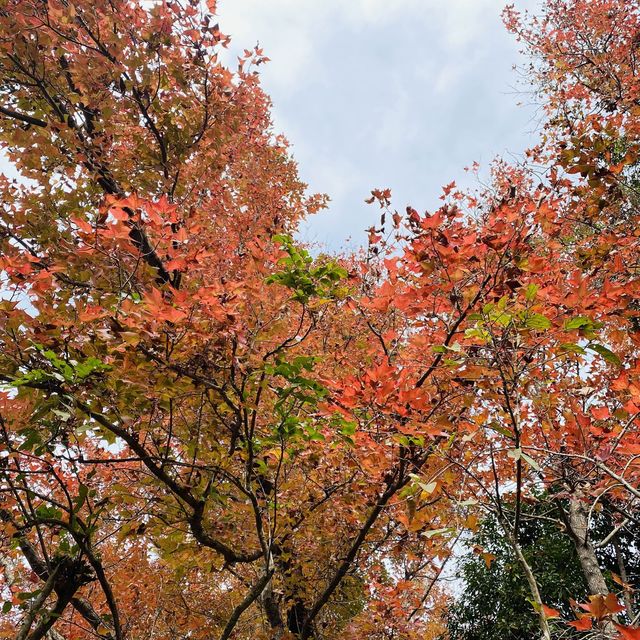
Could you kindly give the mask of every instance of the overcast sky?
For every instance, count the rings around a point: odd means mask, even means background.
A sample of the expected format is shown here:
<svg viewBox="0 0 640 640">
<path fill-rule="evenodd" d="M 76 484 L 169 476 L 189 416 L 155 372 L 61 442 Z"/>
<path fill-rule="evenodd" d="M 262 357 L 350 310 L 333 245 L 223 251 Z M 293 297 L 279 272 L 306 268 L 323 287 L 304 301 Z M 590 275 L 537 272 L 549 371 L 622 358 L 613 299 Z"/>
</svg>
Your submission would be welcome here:
<svg viewBox="0 0 640 640">
<path fill-rule="evenodd" d="M 380 214 L 363 203 L 372 188 L 391 187 L 395 206 L 402 209 L 409 203 L 418 209 L 434 209 L 443 185 L 453 180 L 465 185 L 471 179 L 463 170 L 477 160 L 486 169 L 494 156 L 517 157 L 535 139 L 536 114 L 513 66 L 525 63 L 512 36 L 504 29 L 500 14 L 506 0 L 219 0 L 218 10 L 222 31 L 233 37 L 233 51 L 260 43 L 271 62 L 262 69 L 262 83 L 273 99 L 275 127 L 290 139 L 302 176 L 313 191 L 326 192 L 332 199 L 330 209 L 313 217 L 303 231 L 302 238 L 338 249 L 349 236 L 356 245 L 364 240 L 363 229 L 374 224 Z M 517 7 L 535 9 L 538 0 L 513 0 Z"/>
</svg>

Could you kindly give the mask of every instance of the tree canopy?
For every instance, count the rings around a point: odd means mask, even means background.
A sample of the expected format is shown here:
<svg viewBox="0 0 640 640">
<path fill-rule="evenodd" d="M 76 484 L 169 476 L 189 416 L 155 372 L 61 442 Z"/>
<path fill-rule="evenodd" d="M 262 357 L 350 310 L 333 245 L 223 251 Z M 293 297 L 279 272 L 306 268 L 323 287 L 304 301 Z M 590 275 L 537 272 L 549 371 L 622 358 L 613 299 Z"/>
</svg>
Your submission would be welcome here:
<svg viewBox="0 0 640 640">
<path fill-rule="evenodd" d="M 1 635 L 19 640 L 266 639 L 429 639 L 448 633 L 443 619 L 457 610 L 446 579 L 466 539 L 477 539 L 486 573 L 467 563 L 467 584 L 480 575 L 483 587 L 513 579 L 532 613 L 527 632 L 544 640 L 583 632 L 591 637 L 640 639 L 636 598 L 640 481 L 640 319 L 638 159 L 640 136 L 640 9 L 629 0 L 546 0 L 538 17 L 506 9 L 504 19 L 531 59 L 530 76 L 545 110 L 542 137 L 521 165 L 495 161 L 490 186 L 466 193 L 449 183 L 435 211 L 395 210 L 389 189 L 374 189 L 368 202 L 381 213 L 364 251 L 353 254 L 313 253 L 295 238 L 300 221 L 324 208 L 326 197 L 307 193 L 285 139 L 274 132 L 258 69 L 267 60 L 261 49 L 246 50 L 235 71 L 220 63 L 219 51 L 228 44 L 212 0 L 0 0 L 0 146 L 21 176 L 0 178 L 0 465 Z M 532 507 L 544 493 L 549 507 Z"/>
</svg>

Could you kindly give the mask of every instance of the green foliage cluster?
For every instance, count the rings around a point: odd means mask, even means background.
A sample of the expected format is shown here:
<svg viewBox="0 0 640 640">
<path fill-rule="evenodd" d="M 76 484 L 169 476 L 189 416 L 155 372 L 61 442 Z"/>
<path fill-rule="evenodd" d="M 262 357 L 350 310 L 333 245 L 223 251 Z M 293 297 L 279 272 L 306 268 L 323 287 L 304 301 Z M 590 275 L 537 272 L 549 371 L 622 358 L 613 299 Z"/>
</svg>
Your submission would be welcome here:
<svg viewBox="0 0 640 640">
<path fill-rule="evenodd" d="M 448 626 L 449 640 L 534 640 L 540 636 L 538 617 L 530 601 L 531 596 L 526 579 L 514 554 L 494 518 L 483 521 L 480 529 L 469 542 L 471 548 L 478 546 L 496 558 L 488 565 L 482 556 L 471 551 L 460 560 L 458 575 L 462 583 L 462 591 L 451 608 Z M 572 542 L 567 535 L 559 535 L 558 526 L 552 522 L 525 518 L 522 523 L 520 545 L 538 581 L 543 603 L 560 611 L 566 619 L 572 619 L 569 599 L 587 598 L 588 590 Z M 549 506 L 543 502 L 528 507 L 529 515 L 540 514 Z M 565 638 L 571 638 L 570 628 L 563 628 Z"/>
<path fill-rule="evenodd" d="M 347 277 L 347 271 L 333 260 L 328 260 L 318 265 L 314 265 L 314 261 L 311 255 L 305 250 L 296 245 L 291 237 L 284 235 L 277 235 L 272 239 L 276 242 L 281 244 L 287 255 L 279 261 L 283 269 L 267 278 L 267 284 L 277 283 L 287 287 L 293 291 L 292 299 L 305 305 L 313 298 L 318 298 L 322 301 L 336 297 L 336 288 L 339 282 Z"/>
<path fill-rule="evenodd" d="M 460 559 L 458 573 L 461 589 L 449 611 L 447 640 L 534 640 L 541 636 L 537 615 L 531 602 L 531 595 L 521 567 L 495 518 L 490 517 L 483 521 L 479 530 L 468 542 L 469 552 Z M 526 504 L 519 537 L 520 546 L 536 578 L 544 604 L 559 611 L 563 620 L 570 621 L 575 618 L 570 601 L 587 602 L 589 593 L 571 538 L 552 520 L 558 516 L 555 503 L 545 493 L 537 502 Z M 640 530 L 636 525 L 623 529 L 617 536 L 630 584 L 636 587 L 640 586 Z M 615 548 L 610 544 L 596 551 L 612 592 L 618 592 L 620 587 L 611 576 L 619 571 Z M 602 539 L 615 527 L 607 510 L 593 517 L 590 535 L 593 541 Z M 567 640 L 583 636 L 561 621 L 553 621 L 554 637 Z M 496 557 L 489 564 L 476 549 Z"/>
</svg>

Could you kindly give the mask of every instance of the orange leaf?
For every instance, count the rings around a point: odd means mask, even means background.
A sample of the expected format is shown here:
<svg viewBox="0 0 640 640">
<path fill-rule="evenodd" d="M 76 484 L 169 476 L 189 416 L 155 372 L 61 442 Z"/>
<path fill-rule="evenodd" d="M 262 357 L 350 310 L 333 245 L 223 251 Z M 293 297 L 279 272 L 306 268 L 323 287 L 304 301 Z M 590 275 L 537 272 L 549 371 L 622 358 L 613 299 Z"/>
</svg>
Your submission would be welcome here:
<svg viewBox="0 0 640 640">
<path fill-rule="evenodd" d="M 115 207 L 110 209 L 110 213 L 113 217 L 115 219 L 119 221 L 125 221 L 129 219 L 129 216 L 126 211 L 121 208 Z"/>
<path fill-rule="evenodd" d="M 590 602 L 588 603 L 579 603 L 579 606 L 586 611 L 592 616 L 597 619 L 601 619 L 607 614 L 607 610 L 605 605 L 603 596 L 599 594 L 589 596 Z"/>
<path fill-rule="evenodd" d="M 618 450 L 627 455 L 640 455 L 640 444 L 632 443 L 626 443 L 619 446 Z"/>
<path fill-rule="evenodd" d="M 624 611 L 625 607 L 620 604 L 615 594 L 611 593 L 605 597 L 604 602 L 607 609 L 609 613 L 616 613 Z"/>
<path fill-rule="evenodd" d="M 551 619 L 556 618 L 560 618 L 561 616 L 560 612 L 557 610 L 546 605 L 542 604 L 542 609 L 546 618 Z"/>
<path fill-rule="evenodd" d="M 621 577 L 617 574 L 615 572 L 611 572 L 611 576 L 614 582 L 617 584 L 621 586 L 626 590 L 632 590 L 631 585 L 628 583 L 623 581 Z"/>
<path fill-rule="evenodd" d="M 620 633 L 620 637 L 624 640 L 640 640 L 640 628 L 620 625 L 614 623 L 614 625 Z"/>
<path fill-rule="evenodd" d="M 482 556 L 484 560 L 487 567 L 488 568 L 490 568 L 492 563 L 496 558 L 497 557 L 493 554 L 489 553 L 482 553 Z"/>
<path fill-rule="evenodd" d="M 604 420 L 610 417 L 610 413 L 608 407 L 595 408 L 594 406 L 591 410 L 592 415 L 599 420 Z"/>
<path fill-rule="evenodd" d="M 585 616 L 579 619 L 572 622 L 568 622 L 567 624 L 580 631 L 584 631 L 588 630 L 592 628 L 592 622 L 591 617 L 585 615 Z"/>
</svg>

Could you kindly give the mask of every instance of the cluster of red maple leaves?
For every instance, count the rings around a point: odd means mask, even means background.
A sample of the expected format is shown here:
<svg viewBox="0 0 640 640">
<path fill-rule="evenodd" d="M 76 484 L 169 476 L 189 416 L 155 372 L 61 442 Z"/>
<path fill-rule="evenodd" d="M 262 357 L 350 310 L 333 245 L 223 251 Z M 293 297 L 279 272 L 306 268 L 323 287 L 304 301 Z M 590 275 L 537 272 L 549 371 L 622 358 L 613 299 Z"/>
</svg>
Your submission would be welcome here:
<svg viewBox="0 0 640 640">
<path fill-rule="evenodd" d="M 21 176 L 0 181 L 0 636 L 21 640 L 60 639 L 395 638 L 407 640 L 441 637 L 448 593 L 440 581 L 460 539 L 490 513 L 519 562 L 545 640 L 560 623 L 607 638 L 640 638 L 631 585 L 622 574 L 613 593 L 595 550 L 640 520 L 640 11 L 629 0 L 547 0 L 538 18 L 505 10 L 505 22 L 521 41 L 532 61 L 530 73 L 545 109 L 543 136 L 521 167 L 496 162 L 491 187 L 472 194 L 447 185 L 437 211 L 397 213 L 387 189 L 371 192 L 382 213 L 363 255 L 311 255 L 294 237 L 299 221 L 325 206 L 323 196 L 308 196 L 283 138 L 274 134 L 256 69 L 266 60 L 261 50 L 246 51 L 234 73 L 218 61 L 217 52 L 229 42 L 215 21 L 215 3 L 192 0 L 0 0 L 0 146 Z M 544 601 L 519 539 L 525 507 L 543 492 L 554 502 L 560 534 L 570 537 L 591 595 L 565 623 Z M 606 540 L 592 540 L 592 518 L 605 506 L 611 517 Z"/>
</svg>

